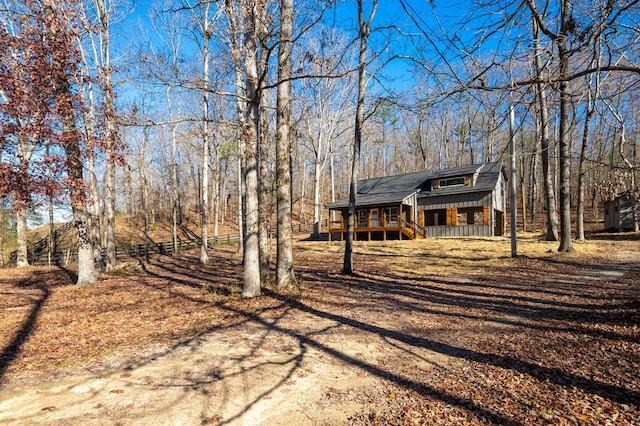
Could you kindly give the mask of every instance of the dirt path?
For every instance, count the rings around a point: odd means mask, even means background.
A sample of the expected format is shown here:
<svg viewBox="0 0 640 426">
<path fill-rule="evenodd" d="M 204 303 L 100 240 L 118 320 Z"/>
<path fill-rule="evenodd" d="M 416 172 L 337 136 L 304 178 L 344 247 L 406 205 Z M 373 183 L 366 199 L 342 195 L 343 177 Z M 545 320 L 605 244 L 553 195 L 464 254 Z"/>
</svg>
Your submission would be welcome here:
<svg viewBox="0 0 640 426">
<path fill-rule="evenodd" d="M 64 381 L 29 387 L 9 387 L 0 391 L 0 423 L 31 424 L 199 424 L 204 423 L 247 425 L 344 424 L 350 416 L 368 403 L 366 388 L 382 381 L 367 373 L 367 367 L 399 355 L 404 349 L 347 326 L 298 312 L 275 323 L 248 322 L 230 331 L 210 333 L 185 345 L 178 346 L 99 376 L 74 377 Z M 423 360 L 422 370 L 431 363 L 447 363 L 446 357 L 424 351 L 414 354 Z"/>
<path fill-rule="evenodd" d="M 552 364 L 553 341 L 546 342 L 544 359 L 528 358 L 536 349 L 508 345 L 541 328 L 542 320 L 528 318 L 532 309 L 549 314 L 549 328 L 558 336 L 557 358 L 562 359 L 562 351 L 574 343 L 567 338 L 577 328 L 583 337 L 600 332 L 581 329 L 582 318 L 566 329 L 557 325 L 567 308 L 581 313 L 593 297 L 569 296 L 567 288 L 590 283 L 616 283 L 640 263 L 639 251 L 621 251 L 614 263 L 576 267 L 552 266 L 542 275 L 538 289 L 525 278 L 499 290 L 498 296 L 517 294 L 515 311 L 497 305 L 479 288 L 503 285 L 464 276 L 431 277 L 426 283 L 402 282 L 402 277 L 386 276 L 384 300 L 394 302 L 383 305 L 371 278 L 364 276 L 344 287 L 339 276 L 328 273 L 325 278 L 343 291 L 330 300 L 320 300 L 320 294 L 310 286 L 309 300 L 293 303 L 279 315 L 244 314 L 243 320 L 227 327 L 212 330 L 178 346 L 150 349 L 147 354 L 99 374 L 79 376 L 33 385 L 11 385 L 0 389 L 0 424 L 90 424 L 175 425 L 214 424 L 243 425 L 329 425 L 367 422 L 367 413 L 383 412 L 392 404 L 420 425 L 426 413 L 435 412 L 436 407 L 454 405 L 474 413 L 475 418 L 510 423 L 510 419 L 478 402 L 489 393 L 500 400 L 508 414 L 510 400 L 521 407 L 532 398 L 518 393 L 532 385 L 551 395 L 572 388 L 581 395 L 595 395 L 592 404 L 616 400 L 616 419 L 631 419 L 640 407 L 630 403 L 640 390 L 637 377 L 629 384 L 606 383 L 595 375 L 588 379 L 579 370 L 564 366 L 568 380 L 545 376 L 560 369 Z M 523 414 L 540 421 L 557 419 L 554 411 L 541 405 Z M 413 414 L 402 401 L 413 399 L 416 392 L 437 402 L 420 402 L 421 411 Z M 559 298 L 553 302 L 535 298 L 543 285 L 552 287 Z M 458 385 L 466 379 L 472 391 L 455 393 Z M 634 336 L 619 338 L 638 345 L 637 327 Z M 615 416 L 597 407 L 601 420 Z M 630 371 L 637 367 L 638 359 L 629 359 Z M 388 288 L 402 285 L 395 294 Z M 453 306 L 454 312 L 438 311 Z M 519 284 L 526 290 L 513 291 Z M 446 418 L 439 412 L 433 419 Z M 500 342 L 500 350 L 490 338 Z M 621 390 L 628 394 L 616 397 Z"/>
</svg>

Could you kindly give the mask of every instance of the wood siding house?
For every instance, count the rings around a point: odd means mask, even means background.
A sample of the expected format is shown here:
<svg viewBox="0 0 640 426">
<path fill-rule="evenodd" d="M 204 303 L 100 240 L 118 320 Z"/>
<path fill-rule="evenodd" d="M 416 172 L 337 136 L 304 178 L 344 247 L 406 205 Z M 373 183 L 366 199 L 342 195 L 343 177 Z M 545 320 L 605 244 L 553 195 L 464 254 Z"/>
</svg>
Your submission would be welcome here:
<svg viewBox="0 0 640 426">
<path fill-rule="evenodd" d="M 356 199 L 356 217 L 355 240 L 396 240 L 434 237 L 503 236 L 505 228 L 505 198 L 506 178 L 502 161 L 435 171 L 427 171 L 363 180 L 359 181 Z M 329 204 L 329 240 L 342 240 L 346 238 L 346 221 L 349 199 L 345 198 Z"/>
</svg>

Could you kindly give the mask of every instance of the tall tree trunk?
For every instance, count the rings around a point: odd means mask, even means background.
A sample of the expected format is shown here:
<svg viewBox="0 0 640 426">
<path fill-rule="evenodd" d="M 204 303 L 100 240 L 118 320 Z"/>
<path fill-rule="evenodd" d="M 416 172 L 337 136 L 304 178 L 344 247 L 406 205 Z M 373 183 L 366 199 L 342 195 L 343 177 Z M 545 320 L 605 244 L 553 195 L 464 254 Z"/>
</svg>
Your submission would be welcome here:
<svg viewBox="0 0 640 426">
<path fill-rule="evenodd" d="M 260 262 L 260 270 L 261 282 L 268 282 L 270 273 L 269 230 L 271 209 L 270 184 L 268 177 L 268 148 L 267 111 L 265 103 L 266 101 L 266 96 L 261 96 L 260 131 L 259 166 L 259 240 Z"/>
<path fill-rule="evenodd" d="M 560 35 L 557 40 L 559 67 L 559 76 L 562 78 L 559 84 L 560 106 L 560 120 L 559 139 L 560 155 L 559 157 L 560 165 L 560 245 L 558 251 L 563 252 L 573 252 L 571 221 L 571 188 L 570 186 L 571 158 L 570 118 L 571 98 L 569 91 L 569 82 L 564 77 L 568 76 L 569 68 L 569 58 L 570 54 L 567 49 L 567 38 L 570 3 L 569 0 L 561 0 L 561 28 Z"/>
<path fill-rule="evenodd" d="M 245 216 L 246 232 L 244 236 L 244 274 L 243 297 L 254 297 L 260 295 L 261 290 L 259 248 L 258 206 L 259 202 L 258 191 L 259 108 L 260 103 L 258 86 L 257 39 L 257 30 L 256 23 L 258 16 L 258 5 L 256 0 L 250 0 L 248 5 L 245 34 L 245 50 L 246 96 L 248 100 L 245 109 L 245 119 L 242 137 L 245 142 L 244 158 L 245 162 L 244 178 L 246 211 Z"/>
<path fill-rule="evenodd" d="M 58 102 L 57 109 L 61 116 L 62 126 L 62 133 L 67 163 L 67 169 L 70 182 L 70 192 L 73 216 L 77 235 L 78 261 L 78 276 L 76 285 L 82 287 L 96 285 L 98 281 L 94 263 L 93 252 L 88 225 L 88 217 L 86 205 L 87 200 L 83 175 L 83 167 L 79 133 L 75 121 L 74 112 L 73 97 L 69 80 L 67 51 L 52 51 L 52 62 L 57 71 L 53 80 L 58 96 Z M 47 31 L 47 36 L 51 38 L 52 45 L 62 46 L 67 41 L 57 20 L 56 3 L 52 0 L 44 0 L 45 23 Z"/>
<path fill-rule="evenodd" d="M 124 168 L 125 170 L 125 180 L 127 188 L 128 194 L 128 202 L 129 206 L 128 211 L 131 216 L 136 217 L 138 213 L 137 208 L 137 204 L 135 199 L 135 195 L 132 176 L 133 174 L 131 169 L 130 164 L 126 164 Z"/>
<path fill-rule="evenodd" d="M 149 243 L 150 239 L 149 234 L 149 209 L 148 190 L 147 169 L 144 158 L 144 154 L 141 155 L 140 168 L 140 194 L 142 202 L 142 206 L 144 223 L 143 232 L 144 230 L 144 253 L 145 259 L 148 263 L 150 259 L 149 252 Z M 142 149 L 142 153 L 146 153 L 147 149 L 148 135 L 148 129 L 146 125 L 143 129 Z"/>
<path fill-rule="evenodd" d="M 221 177 L 220 173 L 221 161 L 218 147 L 214 143 L 214 154 L 212 160 L 212 175 L 211 184 L 212 198 L 211 213 L 213 217 L 213 227 L 214 225 L 213 233 L 214 241 L 217 242 L 219 234 L 219 224 L 220 216 L 219 212 L 220 208 L 220 184 L 219 184 Z M 214 141 L 217 136 L 214 132 Z"/>
<path fill-rule="evenodd" d="M 277 115 L 276 170 L 277 194 L 277 250 L 276 283 L 279 288 L 297 288 L 297 282 L 295 277 L 293 259 L 292 224 L 291 167 L 291 142 L 290 137 L 291 115 L 291 86 L 290 81 L 292 69 L 293 0 L 281 0 L 281 10 L 280 41 L 278 57 Z"/>
<path fill-rule="evenodd" d="M 236 96 L 236 113 L 238 122 L 238 126 L 236 130 L 236 135 L 238 146 L 238 155 L 236 171 L 237 175 L 237 214 L 238 232 L 239 236 L 238 241 L 238 253 L 244 253 L 245 221 L 244 222 L 245 201 L 244 196 L 245 192 L 244 177 L 245 164 L 244 166 L 245 141 L 243 135 L 245 119 L 245 105 L 242 74 L 243 70 L 242 52 L 244 51 L 244 47 L 240 37 L 241 31 L 239 27 L 246 21 L 246 13 L 245 8 L 232 2 L 232 0 L 225 0 L 224 5 L 229 25 L 231 36 L 231 50 L 234 63 L 234 84 Z"/>
<path fill-rule="evenodd" d="M 314 157 L 314 176 L 313 180 L 314 196 L 314 201 L 313 238 L 319 238 L 321 229 L 320 222 L 320 206 L 321 202 L 320 197 L 320 182 L 322 170 L 321 161 L 316 157 Z"/>
<path fill-rule="evenodd" d="M 29 266 L 27 232 L 27 204 L 24 200 L 18 199 L 16 201 L 17 241 L 18 246 L 16 263 L 17 267 L 24 267 Z M 17 148 L 20 168 L 25 174 L 33 154 L 34 145 L 29 144 L 29 139 L 20 135 Z"/>
<path fill-rule="evenodd" d="M 100 71 L 103 91 L 102 92 L 105 126 L 106 152 L 106 159 L 104 181 L 104 210 L 106 227 L 105 232 L 106 245 L 105 267 L 107 271 L 113 270 L 116 265 L 115 228 L 116 180 L 116 161 L 117 139 L 116 120 L 113 89 L 110 50 L 110 11 L 106 0 L 94 0 L 101 28 L 102 41 L 101 46 L 102 64 Z"/>
<path fill-rule="evenodd" d="M 86 206 L 86 193 L 84 187 L 82 156 L 80 151 L 77 128 L 71 111 L 63 120 L 62 128 L 64 135 L 74 137 L 76 141 L 73 142 L 69 141 L 65 149 L 67 157 L 68 167 L 68 174 L 72 181 L 70 191 L 72 202 L 72 211 L 77 237 L 78 261 L 78 278 L 76 284 L 79 287 L 93 286 L 97 284 L 97 276 L 95 266 L 93 245 L 90 238 L 89 221 L 89 217 Z M 65 93 L 70 93 L 66 89 Z M 71 104 L 67 107 L 71 108 Z"/>
<path fill-rule="evenodd" d="M 583 129 L 582 142 L 579 162 L 578 179 L 578 194 L 577 217 L 577 224 L 576 228 L 577 234 L 577 240 L 581 241 L 585 241 L 584 218 L 585 188 L 585 176 L 586 178 L 585 164 L 587 160 L 586 155 L 590 130 L 590 126 L 595 110 L 595 101 L 591 92 L 591 88 L 589 88 L 587 110 Z"/>
<path fill-rule="evenodd" d="M 495 150 L 495 144 L 496 112 L 495 108 L 492 108 L 488 118 L 487 125 L 487 139 L 485 155 L 485 162 L 493 162 Z"/>
<path fill-rule="evenodd" d="M 209 115 L 209 40 L 211 36 L 209 29 L 209 7 L 210 3 L 204 3 L 203 42 L 203 97 L 202 101 L 203 111 L 203 140 L 202 163 L 202 195 L 200 224 L 201 230 L 200 263 L 204 265 L 209 264 L 208 247 L 209 207 L 210 146 L 209 123 L 208 125 Z"/>
<path fill-rule="evenodd" d="M 91 239 L 94 251 L 94 262 L 98 271 L 104 268 L 104 262 L 102 248 L 100 218 L 101 214 L 101 206 L 98 185 L 98 181 L 95 166 L 95 156 L 90 154 L 88 157 L 89 189 L 90 196 L 92 201 L 88 207 L 89 221 Z"/>
<path fill-rule="evenodd" d="M 525 138 L 521 136 L 520 139 L 521 144 L 520 163 L 520 168 L 519 172 L 520 176 L 520 187 L 522 210 L 522 230 L 527 233 L 527 214 L 526 216 L 527 208 L 527 188 L 530 188 L 530 185 L 527 185 L 527 176 L 525 164 L 526 160 L 526 155 Z"/>
<path fill-rule="evenodd" d="M 116 177 L 116 151 L 116 147 L 115 120 L 112 95 L 106 95 L 111 90 L 105 90 L 104 97 L 105 104 L 110 104 L 110 107 L 104 106 L 109 112 L 105 111 L 107 124 L 107 155 L 105 167 L 104 186 L 105 197 L 104 200 L 106 221 L 106 226 L 105 267 L 107 271 L 113 270 L 116 265 L 115 220 L 116 191 L 115 187 Z M 106 117 L 112 116 L 110 119 Z"/>
<path fill-rule="evenodd" d="M 54 209 L 53 196 L 49 195 L 48 199 L 49 221 L 48 237 L 47 258 L 47 263 L 50 267 L 55 260 L 55 255 L 56 245 L 55 236 L 54 213 Z"/>
<path fill-rule="evenodd" d="M 536 86 L 536 93 L 538 100 L 540 133 L 541 143 L 542 169 L 546 203 L 547 207 L 547 226 L 546 241 L 558 241 L 558 230 L 557 213 L 554 183 L 553 177 L 550 170 L 549 123 L 549 117 L 546 93 L 542 79 L 543 68 L 541 57 L 542 53 L 539 44 L 539 30 L 536 22 L 534 19 L 534 51 L 536 72 L 539 80 Z"/>
<path fill-rule="evenodd" d="M 353 246 L 355 227 L 355 216 L 357 187 L 359 171 L 360 153 L 362 141 L 362 131 L 364 123 L 364 108 L 366 85 L 366 54 L 367 44 L 373 18 L 377 8 L 377 0 L 373 1 L 372 9 L 367 21 L 365 21 L 363 10 L 363 0 L 358 0 L 359 40 L 360 38 L 358 69 L 358 86 L 357 105 L 355 121 L 353 150 L 349 199 L 349 205 L 347 213 L 347 235 L 343 263 L 343 274 L 354 274 L 353 259 Z"/>
<path fill-rule="evenodd" d="M 21 268 L 24 267 L 29 266 L 28 255 L 27 232 L 27 211 L 26 206 L 21 206 L 16 209 L 17 240 L 18 247 L 17 252 L 16 266 Z"/>
<path fill-rule="evenodd" d="M 266 81 L 269 55 L 267 53 L 268 45 L 266 40 L 260 39 L 261 49 L 259 70 L 260 74 L 259 85 L 260 107 L 259 156 L 259 246 L 260 268 L 260 281 L 263 283 L 268 282 L 270 274 L 270 256 L 269 243 L 271 204 L 271 185 L 269 177 L 269 157 L 270 153 L 269 144 L 268 113 L 268 102 L 266 85 Z M 259 33 L 264 37 L 268 32 L 266 14 L 266 7 L 260 7 L 259 10 Z"/>
<path fill-rule="evenodd" d="M 531 155 L 530 172 L 531 189 L 529 195 L 529 211 L 530 223 L 535 226 L 536 218 L 536 206 L 538 199 L 538 174 L 539 152 L 538 145 L 540 140 L 539 136 L 536 131 L 535 142 L 535 146 L 534 153 Z M 527 213 L 523 211 L 523 215 Z"/>
<path fill-rule="evenodd" d="M 172 227 L 172 238 L 173 252 L 178 254 L 179 250 L 177 229 L 178 225 L 179 203 L 178 187 L 177 160 L 177 136 L 178 124 L 172 124 L 171 155 L 171 176 L 170 180 L 171 192 Z M 168 88 L 166 93 L 169 112 L 171 122 L 174 119 L 171 101 L 170 89 Z"/>
</svg>

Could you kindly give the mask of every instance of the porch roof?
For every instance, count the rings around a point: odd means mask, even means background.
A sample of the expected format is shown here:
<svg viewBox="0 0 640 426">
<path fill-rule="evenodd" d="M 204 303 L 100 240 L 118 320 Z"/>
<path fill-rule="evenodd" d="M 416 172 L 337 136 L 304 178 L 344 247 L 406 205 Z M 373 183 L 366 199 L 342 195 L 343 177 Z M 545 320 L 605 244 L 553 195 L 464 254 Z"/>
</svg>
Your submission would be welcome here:
<svg viewBox="0 0 640 426">
<path fill-rule="evenodd" d="M 403 191 L 398 191 L 382 193 L 362 193 L 358 192 L 356 196 L 356 205 L 359 207 L 363 207 L 379 205 L 399 204 L 418 191 L 414 190 L 405 190 Z M 332 203 L 328 204 L 328 209 L 340 209 L 347 208 L 349 204 L 349 199 L 345 198 Z"/>
</svg>

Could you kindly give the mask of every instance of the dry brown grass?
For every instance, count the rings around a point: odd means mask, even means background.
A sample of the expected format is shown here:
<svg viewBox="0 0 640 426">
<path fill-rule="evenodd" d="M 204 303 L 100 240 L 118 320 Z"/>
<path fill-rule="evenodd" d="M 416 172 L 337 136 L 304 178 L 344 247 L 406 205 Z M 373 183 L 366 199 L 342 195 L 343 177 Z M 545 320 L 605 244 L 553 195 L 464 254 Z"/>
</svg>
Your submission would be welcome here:
<svg viewBox="0 0 640 426">
<path fill-rule="evenodd" d="M 511 241 L 509 237 L 490 238 L 476 237 L 466 238 L 431 238 L 422 240 L 402 241 L 359 241 L 355 243 L 354 254 L 384 259 L 389 258 L 387 264 L 391 272 L 404 276 L 440 274 L 475 274 L 490 270 L 506 269 L 513 265 L 514 260 L 511 255 Z M 523 233 L 518 235 L 517 246 L 518 257 L 539 258 L 559 258 L 578 261 L 596 257 L 602 252 L 602 242 L 587 241 L 583 242 L 574 242 L 574 253 L 557 253 L 558 242 L 546 241 L 539 234 Z M 300 246 L 305 250 L 328 253 L 338 255 L 343 253 L 344 242 L 334 242 L 319 246 L 315 243 L 300 242 Z"/>
</svg>

